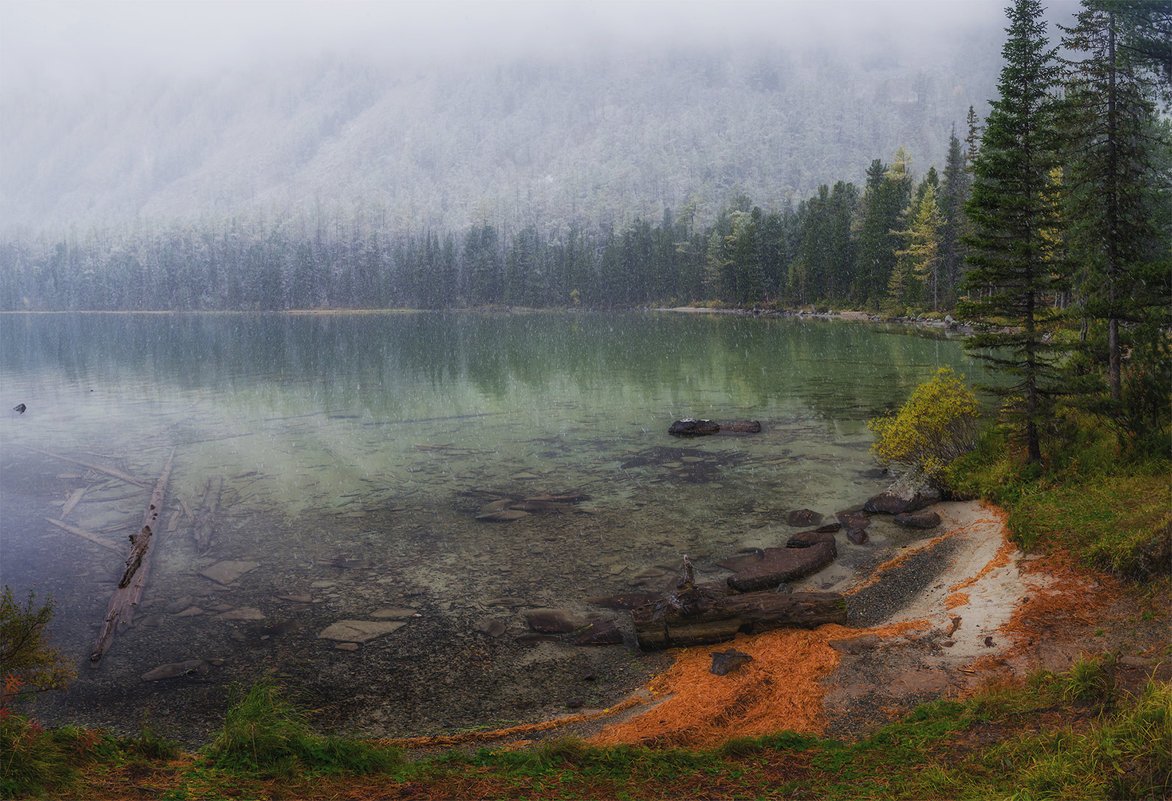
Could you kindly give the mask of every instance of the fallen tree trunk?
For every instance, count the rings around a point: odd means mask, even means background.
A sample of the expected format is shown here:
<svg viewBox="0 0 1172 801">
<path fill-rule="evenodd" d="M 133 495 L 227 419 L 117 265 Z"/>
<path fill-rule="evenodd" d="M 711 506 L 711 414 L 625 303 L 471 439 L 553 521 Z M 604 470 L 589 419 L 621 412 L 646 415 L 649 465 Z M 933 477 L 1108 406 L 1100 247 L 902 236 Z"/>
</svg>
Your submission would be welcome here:
<svg viewBox="0 0 1172 801">
<path fill-rule="evenodd" d="M 215 528 L 215 518 L 221 498 L 223 481 L 222 476 L 208 480 L 198 516 L 193 527 L 193 537 L 199 554 L 205 554 L 210 548 Z"/>
<path fill-rule="evenodd" d="M 673 647 L 715 644 L 733 639 L 739 633 L 758 633 L 784 627 L 813 628 L 826 623 L 846 624 L 846 602 L 841 594 L 824 592 L 796 592 L 791 594 L 763 591 L 701 599 L 691 605 L 688 598 L 679 598 L 683 603 L 672 604 L 673 595 L 631 611 L 639 647 L 645 650 L 656 650 Z"/>
<path fill-rule="evenodd" d="M 113 638 L 119 623 L 132 621 L 135 608 L 139 602 L 149 574 L 150 558 L 174 455 L 172 450 L 155 486 L 139 532 L 131 537 L 131 551 L 125 562 L 124 572 L 114 593 L 111 598 L 96 642 L 90 657 L 90 667 L 96 667 Z"/>
</svg>

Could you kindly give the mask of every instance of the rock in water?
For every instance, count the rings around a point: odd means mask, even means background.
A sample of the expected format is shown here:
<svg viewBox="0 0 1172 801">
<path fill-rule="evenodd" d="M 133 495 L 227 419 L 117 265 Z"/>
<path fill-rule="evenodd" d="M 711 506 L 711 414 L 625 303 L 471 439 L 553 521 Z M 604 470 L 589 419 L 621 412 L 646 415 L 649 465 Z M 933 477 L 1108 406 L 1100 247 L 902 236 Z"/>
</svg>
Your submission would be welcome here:
<svg viewBox="0 0 1172 801">
<path fill-rule="evenodd" d="M 156 681 L 183 676 L 200 675 L 207 673 L 210 667 L 207 661 L 200 659 L 195 659 L 161 665 L 143 674 L 140 678 L 145 681 Z"/>
<path fill-rule="evenodd" d="M 20 403 L 13 407 L 13 408 L 18 414 L 22 414 L 26 411 L 27 407 L 24 403 Z"/>
<path fill-rule="evenodd" d="M 401 621 L 394 621 L 340 620 L 319 632 L 318 637 L 343 642 L 364 642 L 391 633 L 407 624 Z"/>
<path fill-rule="evenodd" d="M 712 660 L 711 673 L 720 676 L 726 675 L 753 660 L 749 654 L 731 648 L 723 652 L 711 652 Z"/>
<path fill-rule="evenodd" d="M 735 575 L 728 577 L 727 584 L 734 590 L 745 593 L 757 590 L 772 590 L 782 583 L 794 581 L 819 570 L 831 562 L 836 556 L 835 543 L 823 541 L 797 548 L 765 548 L 760 555 L 754 554 L 732 557 L 717 563 L 722 567 L 734 571 Z"/>
<path fill-rule="evenodd" d="M 595 646 L 621 644 L 623 640 L 622 634 L 613 620 L 599 620 L 591 623 L 574 637 L 574 644 L 582 646 Z"/>
<path fill-rule="evenodd" d="M 787 525 L 795 527 L 817 526 L 822 522 L 823 516 L 818 512 L 808 509 L 802 509 L 790 510 L 787 515 L 786 520 Z"/>
<path fill-rule="evenodd" d="M 762 428 L 760 421 L 748 420 L 735 420 L 720 425 L 720 433 L 746 434 L 756 434 L 761 432 Z"/>
<path fill-rule="evenodd" d="M 904 527 L 918 529 L 929 529 L 934 528 L 941 523 L 941 517 L 936 512 L 924 510 L 919 512 L 905 513 L 896 514 L 893 519 L 896 524 Z"/>
<path fill-rule="evenodd" d="M 721 426 L 715 420 L 686 418 L 672 423 L 669 429 L 669 434 L 680 436 L 703 436 L 719 433 Z"/>
</svg>

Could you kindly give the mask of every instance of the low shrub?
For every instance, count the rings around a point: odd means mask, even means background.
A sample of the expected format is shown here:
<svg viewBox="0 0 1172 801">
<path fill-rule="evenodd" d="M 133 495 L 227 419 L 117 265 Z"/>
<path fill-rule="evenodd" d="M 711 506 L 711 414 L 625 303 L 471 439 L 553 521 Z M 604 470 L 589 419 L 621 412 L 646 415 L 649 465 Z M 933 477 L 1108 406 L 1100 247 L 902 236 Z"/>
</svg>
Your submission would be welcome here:
<svg viewBox="0 0 1172 801">
<path fill-rule="evenodd" d="M 941 483 L 949 464 L 976 447 L 979 409 L 976 397 L 950 368 L 941 368 L 931 380 L 918 386 L 897 413 L 869 421 L 868 426 L 876 436 L 872 447 L 878 458 L 904 472 L 922 473 L 934 482 Z"/>
</svg>

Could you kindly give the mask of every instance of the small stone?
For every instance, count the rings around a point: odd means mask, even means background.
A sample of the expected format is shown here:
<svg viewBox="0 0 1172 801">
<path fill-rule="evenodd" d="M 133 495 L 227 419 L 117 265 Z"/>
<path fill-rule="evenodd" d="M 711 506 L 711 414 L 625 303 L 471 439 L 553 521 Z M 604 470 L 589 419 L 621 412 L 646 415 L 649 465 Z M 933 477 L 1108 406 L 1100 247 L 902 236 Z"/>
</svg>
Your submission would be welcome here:
<svg viewBox="0 0 1172 801">
<path fill-rule="evenodd" d="M 823 515 L 815 511 L 808 509 L 796 509 L 789 512 L 786 517 L 786 524 L 795 527 L 817 526 L 823 521 Z"/>
<path fill-rule="evenodd" d="M 529 516 L 530 513 L 519 509 L 503 509 L 499 510 L 477 514 L 475 519 L 488 522 L 511 522 Z"/>
<path fill-rule="evenodd" d="M 738 669 L 753 659 L 749 654 L 731 648 L 723 652 L 712 652 L 712 665 L 709 671 L 715 675 L 723 676 Z"/>
<path fill-rule="evenodd" d="M 341 642 L 334 646 L 336 650 L 346 651 L 351 652 L 359 650 L 359 644 L 355 642 Z"/>
<path fill-rule="evenodd" d="M 416 614 L 416 609 L 405 607 L 388 607 L 374 611 L 370 616 L 377 619 L 403 619 L 411 617 Z"/>
<path fill-rule="evenodd" d="M 311 595 L 307 593 L 302 594 L 289 594 L 276 596 L 280 600 L 298 603 L 311 603 L 313 599 Z"/>
<path fill-rule="evenodd" d="M 182 676 L 199 675 L 207 673 L 210 665 L 203 660 L 195 659 L 180 662 L 164 664 L 142 674 L 141 679 L 145 681 L 157 681 L 170 678 L 176 678 Z"/>
<path fill-rule="evenodd" d="M 584 706 L 584 700 L 579 698 L 575 698 L 567 701 L 566 704 L 567 708 L 572 709 L 578 709 Z"/>
</svg>

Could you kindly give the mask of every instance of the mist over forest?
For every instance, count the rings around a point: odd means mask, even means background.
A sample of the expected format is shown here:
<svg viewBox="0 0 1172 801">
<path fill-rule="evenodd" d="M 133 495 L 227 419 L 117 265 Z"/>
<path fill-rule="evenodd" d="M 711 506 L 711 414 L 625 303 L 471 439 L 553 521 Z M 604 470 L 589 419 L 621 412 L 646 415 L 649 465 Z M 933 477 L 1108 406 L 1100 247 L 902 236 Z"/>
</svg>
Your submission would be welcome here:
<svg viewBox="0 0 1172 801">
<path fill-rule="evenodd" d="M 918 174 L 943 163 L 951 127 L 961 130 L 970 104 L 983 114 L 995 83 L 1004 22 L 999 3 L 856 3 L 730 4 L 726 6 L 635 4 L 625 17 L 614 4 L 599 3 L 587 26 L 568 4 L 550 4 L 551 12 L 526 4 L 492 4 L 477 17 L 466 5 L 440 4 L 435 20 L 404 22 L 405 4 L 392 4 L 363 28 L 348 28 L 342 21 L 374 12 L 365 4 L 330 4 L 339 19 L 321 16 L 317 40 L 305 4 L 247 5 L 239 17 L 222 12 L 218 27 L 166 44 L 196 22 L 194 5 L 168 4 L 175 17 L 156 20 L 142 3 L 113 7 L 125 17 L 85 36 L 86 18 L 60 31 L 58 42 L 25 43 L 5 57 L 0 97 L 0 217 L 5 231 L 24 235 L 138 221 L 204 220 L 251 214 L 345 215 L 362 206 L 402 232 L 483 224 L 560 228 L 576 223 L 617 224 L 694 203 L 702 219 L 711 219 L 733 196 L 746 195 L 767 209 L 801 201 L 824 183 L 862 180 L 869 161 L 906 149 Z M 20 35 L 20 19 L 8 19 L 9 39 Z M 72 41 L 70 54 L 51 49 Z"/>
</svg>

